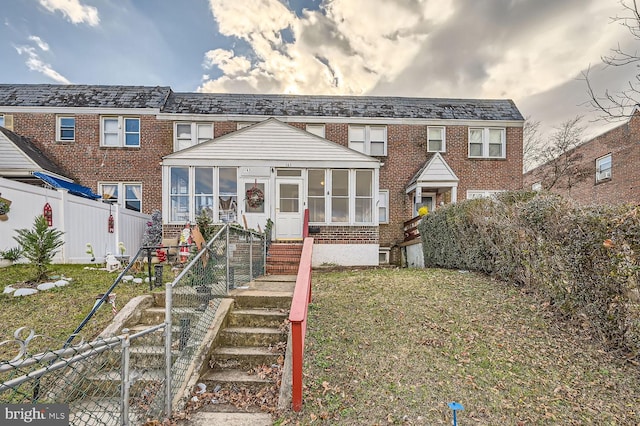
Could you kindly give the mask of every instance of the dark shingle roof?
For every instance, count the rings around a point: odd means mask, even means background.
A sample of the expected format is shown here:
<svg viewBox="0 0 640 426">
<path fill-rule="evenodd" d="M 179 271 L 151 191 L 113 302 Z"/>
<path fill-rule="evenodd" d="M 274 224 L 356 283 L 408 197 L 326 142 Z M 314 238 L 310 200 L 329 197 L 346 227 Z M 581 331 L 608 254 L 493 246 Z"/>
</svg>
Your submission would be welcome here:
<svg viewBox="0 0 640 426">
<path fill-rule="evenodd" d="M 85 85 L 18 84 L 0 84 L 0 105 L 5 106 L 69 107 L 137 108 L 162 108 L 171 90 L 169 87 Z"/>
<path fill-rule="evenodd" d="M 512 100 L 489 100 L 387 97 L 365 96 L 285 95 L 225 94 L 199 93 L 176 93 L 172 92 L 162 112 L 171 113 L 212 114 L 283 116 L 379 118 L 459 119 L 464 120 L 525 120 Z"/>
<path fill-rule="evenodd" d="M 0 127 L 0 131 L 15 144 L 18 149 L 19 149 L 45 171 L 48 171 L 61 176 L 64 176 L 64 171 L 56 164 L 51 160 L 35 145 L 27 138 L 17 134 L 3 127 Z"/>
<path fill-rule="evenodd" d="M 201 93 L 174 93 L 169 87 L 84 85 L 14 84 L 0 84 L 0 106 L 74 107 L 133 108 L 158 108 L 167 113 L 266 116 L 372 118 L 488 120 L 525 120 L 513 102 L 507 99 L 499 100 L 357 96 L 300 95 Z"/>
</svg>

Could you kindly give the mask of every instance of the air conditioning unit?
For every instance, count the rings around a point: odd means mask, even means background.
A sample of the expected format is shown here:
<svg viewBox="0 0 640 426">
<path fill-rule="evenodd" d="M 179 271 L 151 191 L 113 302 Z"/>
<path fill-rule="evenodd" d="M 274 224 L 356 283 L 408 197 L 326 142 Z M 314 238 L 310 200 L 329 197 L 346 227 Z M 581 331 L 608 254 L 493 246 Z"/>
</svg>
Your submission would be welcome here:
<svg viewBox="0 0 640 426">
<path fill-rule="evenodd" d="M 598 173 L 598 180 L 602 180 L 606 179 L 611 178 L 611 171 L 610 169 L 608 170 L 602 171 Z"/>
</svg>

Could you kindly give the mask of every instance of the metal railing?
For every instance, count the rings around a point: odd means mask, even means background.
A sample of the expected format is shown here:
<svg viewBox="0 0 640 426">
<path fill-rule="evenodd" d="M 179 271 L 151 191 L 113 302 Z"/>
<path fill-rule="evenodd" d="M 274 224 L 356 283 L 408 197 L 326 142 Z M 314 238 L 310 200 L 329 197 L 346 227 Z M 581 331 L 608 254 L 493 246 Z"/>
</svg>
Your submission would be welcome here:
<svg viewBox="0 0 640 426">
<path fill-rule="evenodd" d="M 294 411 L 300 411 L 302 407 L 303 375 L 303 366 L 304 344 L 305 340 L 308 311 L 308 305 L 311 301 L 312 289 L 311 285 L 312 273 L 312 262 L 313 238 L 307 236 L 304 241 L 290 312 L 289 319 L 291 327 L 292 357 L 292 406 Z"/>
<path fill-rule="evenodd" d="M 38 336 L 32 331 L 24 338 L 24 328 L 17 330 L 13 340 L 0 342 L 0 354 L 4 354 L 9 347 L 18 347 L 18 355 L 7 361 L 0 361 L 0 402 L 21 404 L 46 403 L 69 404 L 71 425 L 142 425 L 148 419 L 162 419 L 171 417 L 175 407 L 185 401 L 190 391 L 186 384 L 197 374 L 193 367 L 197 354 L 210 343 L 204 340 L 213 321 L 222 298 L 226 297 L 229 290 L 244 285 L 265 272 L 265 235 L 225 224 L 199 252 L 193 253 L 183 269 L 173 282 L 167 284 L 164 303 L 164 323 L 155 325 L 149 318 L 138 333 L 131 334 L 125 329 L 120 335 L 72 345 L 71 342 L 98 308 L 97 304 L 61 349 L 30 356 L 28 348 L 29 342 Z M 133 261 L 123 271 L 102 298 L 102 304 L 129 269 Z M 34 398 L 35 387 L 38 395 Z"/>
</svg>

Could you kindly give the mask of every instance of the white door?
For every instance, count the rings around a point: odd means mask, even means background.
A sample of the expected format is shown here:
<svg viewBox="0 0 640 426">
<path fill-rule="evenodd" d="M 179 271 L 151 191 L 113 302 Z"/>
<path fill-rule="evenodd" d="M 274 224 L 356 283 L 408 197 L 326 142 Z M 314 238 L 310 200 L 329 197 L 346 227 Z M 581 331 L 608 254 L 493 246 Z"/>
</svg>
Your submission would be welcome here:
<svg viewBox="0 0 640 426">
<path fill-rule="evenodd" d="M 278 179 L 276 186 L 276 203 L 275 236 L 276 240 L 297 239 L 302 239 L 303 217 L 302 188 L 302 181 L 291 179 Z"/>
</svg>

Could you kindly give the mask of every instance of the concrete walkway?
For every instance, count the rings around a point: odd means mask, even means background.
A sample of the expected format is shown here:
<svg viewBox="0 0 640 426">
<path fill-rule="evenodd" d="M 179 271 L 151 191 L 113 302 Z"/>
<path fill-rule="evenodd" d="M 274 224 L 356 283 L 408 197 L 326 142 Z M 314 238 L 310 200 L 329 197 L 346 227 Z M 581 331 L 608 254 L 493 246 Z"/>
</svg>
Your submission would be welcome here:
<svg viewBox="0 0 640 426">
<path fill-rule="evenodd" d="M 178 425 L 183 426 L 210 426 L 214 425 L 235 426 L 270 426 L 274 423 L 270 414 L 261 412 L 250 413 L 244 412 L 211 412 L 210 409 L 215 409 L 215 405 L 209 405 L 196 412 L 191 415 L 191 419 L 178 421 Z M 260 277 L 249 283 L 246 287 L 234 289 L 230 292 L 230 296 L 243 295 L 258 296 L 276 293 L 293 295 L 296 277 L 295 275 L 270 275 Z"/>
</svg>

